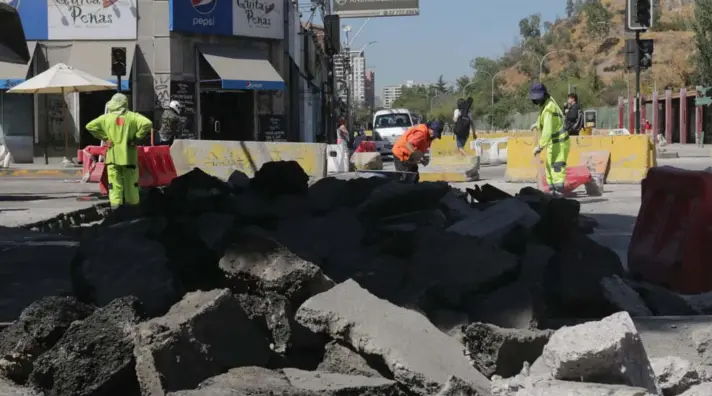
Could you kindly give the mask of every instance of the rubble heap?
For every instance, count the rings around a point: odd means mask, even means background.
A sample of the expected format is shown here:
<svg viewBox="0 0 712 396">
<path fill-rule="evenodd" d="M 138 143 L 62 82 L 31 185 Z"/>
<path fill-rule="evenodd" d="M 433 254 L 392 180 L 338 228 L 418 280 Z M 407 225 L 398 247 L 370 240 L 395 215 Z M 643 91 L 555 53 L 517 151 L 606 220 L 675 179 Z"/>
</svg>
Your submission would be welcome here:
<svg viewBox="0 0 712 396">
<path fill-rule="evenodd" d="M 406 396 L 529 395 L 709 395 L 708 374 L 695 363 L 676 357 L 649 356 L 634 323 L 635 316 L 699 313 L 702 305 L 655 286 L 629 280 L 617 255 L 589 238 L 594 221 L 580 215 L 578 201 L 550 198 L 528 187 L 514 197 L 488 185 L 462 192 L 444 183 L 403 184 L 380 178 L 322 179 L 313 184 L 295 161 L 266 163 L 251 179 L 237 171 L 225 182 L 196 169 L 178 178 L 167 188 L 148 191 L 140 209 L 121 208 L 110 215 L 101 226 L 89 229 L 80 240 L 1 228 L 7 252 L 0 281 L 0 322 L 13 322 L 0 333 L 0 395 L 91 396 L 135 396 L 294 395 L 301 396 L 400 395 Z M 705 355 L 712 331 L 695 331 L 695 343 Z M 567 321 L 577 324 L 554 331 Z M 603 320 L 578 324 L 593 317 Z"/>
</svg>

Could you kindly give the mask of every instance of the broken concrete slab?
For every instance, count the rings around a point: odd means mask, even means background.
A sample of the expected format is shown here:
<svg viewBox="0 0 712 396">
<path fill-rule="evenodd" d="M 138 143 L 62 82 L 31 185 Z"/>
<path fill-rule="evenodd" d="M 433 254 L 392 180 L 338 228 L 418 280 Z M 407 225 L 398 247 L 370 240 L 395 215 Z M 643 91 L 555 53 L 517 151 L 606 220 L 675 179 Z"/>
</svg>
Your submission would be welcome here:
<svg viewBox="0 0 712 396">
<path fill-rule="evenodd" d="M 44 395 L 30 388 L 19 386 L 12 382 L 4 378 L 0 377 L 0 395 L 5 396 L 42 396 Z"/>
<path fill-rule="evenodd" d="M 416 394 L 425 396 L 435 394 L 441 390 L 452 375 L 469 383 L 483 395 L 490 395 L 490 381 L 471 366 L 463 353 L 463 349 L 457 340 L 441 332 L 421 314 L 394 305 L 384 300 L 378 299 L 353 281 L 349 280 L 307 300 L 297 311 L 297 321 L 316 332 L 325 333 L 350 345 L 360 353 L 380 356 L 393 374 L 394 379 L 407 387 Z"/>
<path fill-rule="evenodd" d="M 20 315 L 22 311 L 33 302 L 47 296 L 68 295 L 72 294 L 72 283 L 68 268 L 79 247 L 79 242 L 70 238 L 16 228 L 0 227 L 0 250 L 2 254 L 0 269 L 0 322 L 12 322 Z"/>
<path fill-rule="evenodd" d="M 28 382 L 32 387 L 43 390 L 54 396 L 88 396 L 113 394 L 128 395 L 140 395 L 138 382 L 136 376 L 133 352 L 133 327 L 145 317 L 142 312 L 140 301 L 134 297 L 123 297 L 99 309 L 82 321 L 73 323 L 58 343 L 36 360 Z"/>
<path fill-rule="evenodd" d="M 252 324 L 232 293 L 226 289 L 203 292 L 201 291 L 187 294 L 164 315 L 141 324 L 136 328 L 137 340 L 134 355 L 136 359 L 136 372 L 143 394 L 155 396 L 162 395 L 166 392 L 195 388 L 203 380 L 237 366 L 265 366 L 269 360 L 270 353 L 267 341 Z"/>
<path fill-rule="evenodd" d="M 641 316 L 653 316 L 652 311 L 648 308 L 643 300 L 638 293 L 617 275 L 601 279 L 600 284 L 602 288 L 604 298 L 619 309 L 628 312 L 632 317 Z"/>
<path fill-rule="evenodd" d="M 712 383 L 706 383 L 700 384 L 692 387 L 683 393 L 678 396 L 707 396 L 712 395 Z"/>
<path fill-rule="evenodd" d="M 545 314 L 544 305 L 537 287 L 524 280 L 518 280 L 485 294 L 474 295 L 464 304 L 468 309 L 470 322 L 477 322 L 490 323 L 503 328 L 525 329 L 538 328 Z"/>
<path fill-rule="evenodd" d="M 446 182 L 427 182 L 415 184 L 407 184 L 395 182 L 392 182 L 382 185 L 374 189 L 365 201 L 357 209 L 360 218 L 373 221 L 382 218 L 405 214 L 406 213 L 419 212 L 436 209 L 439 205 L 439 201 L 449 192 L 451 187 Z"/>
<path fill-rule="evenodd" d="M 556 331 L 543 349 L 542 360 L 556 379 L 618 384 L 643 388 L 656 395 L 659 391 L 656 385 L 655 377 L 646 352 L 630 315 L 626 312 L 620 312 L 600 320 L 569 327 L 564 327 Z"/>
<path fill-rule="evenodd" d="M 463 330 L 463 339 L 466 350 L 476 369 L 487 377 L 498 375 L 505 377 L 512 377 L 520 372 L 525 362 L 533 363 L 541 354 L 553 331 L 500 328 L 494 325 L 483 323 L 472 323 Z"/>
<path fill-rule="evenodd" d="M 218 252 L 222 250 L 234 229 L 236 218 L 228 214 L 213 212 L 208 212 L 198 215 L 195 219 L 195 227 L 200 238 L 207 248 L 213 251 Z"/>
<path fill-rule="evenodd" d="M 382 156 L 377 152 L 356 152 L 351 155 L 350 160 L 350 164 L 357 170 L 383 170 L 383 163 Z"/>
<path fill-rule="evenodd" d="M 624 276 L 624 270 L 620 259 L 616 253 L 592 240 L 587 236 L 573 234 L 560 251 L 553 256 L 546 268 L 543 279 L 543 289 L 547 294 L 547 306 L 559 310 L 557 317 L 597 318 L 606 316 L 618 311 L 604 296 L 600 283 L 601 279 L 615 275 L 620 277 Z"/>
<path fill-rule="evenodd" d="M 198 389 L 174 392 L 168 396 L 261 396 L 265 395 L 276 396 L 406 396 L 396 382 L 382 378 L 358 376 L 351 376 L 337 373 L 313 372 L 294 369 L 287 369 L 275 371 L 257 367 L 245 367 L 232 369 L 224 374 L 209 379 L 202 383 Z"/>
<path fill-rule="evenodd" d="M 499 243 L 505 235 L 517 226 L 521 226 L 525 228 L 530 229 L 540 221 L 540 216 L 525 203 L 518 199 L 510 198 L 498 202 L 481 212 L 475 212 L 465 219 L 458 222 L 447 228 L 447 232 L 457 233 L 461 235 L 475 237 L 491 243 Z"/>
<path fill-rule="evenodd" d="M 256 171 L 250 182 L 250 188 L 261 193 L 269 197 L 286 194 L 292 194 L 303 195 L 307 194 L 308 190 L 309 177 L 297 161 L 271 161 L 262 165 L 260 169 Z"/>
<path fill-rule="evenodd" d="M 698 366 L 712 364 L 711 360 L 703 354 L 699 355 L 694 339 L 705 340 L 701 336 L 707 328 L 712 328 L 712 316 L 695 315 L 697 316 L 649 317 L 637 317 L 633 320 L 645 347 L 649 358 L 663 358 L 669 356 L 675 356 L 685 359 Z M 695 336 L 695 332 L 701 332 Z"/>
<path fill-rule="evenodd" d="M 659 386 L 662 391 L 663 396 L 675 396 L 679 395 L 693 386 L 707 380 L 705 372 L 686 360 L 672 356 L 667 357 L 650 359 L 653 370 L 655 374 Z"/>
<path fill-rule="evenodd" d="M 119 223 L 101 230 L 97 234 L 83 240 L 78 253 L 72 263 L 71 272 L 75 293 L 82 301 L 103 306 L 118 298 L 131 295 L 139 298 L 150 315 L 161 314 L 180 298 L 182 292 L 180 283 L 174 276 L 170 268 L 165 249 L 160 243 L 143 237 L 151 226 L 150 220 Z"/>
<path fill-rule="evenodd" d="M 298 306 L 309 297 L 327 290 L 335 284 L 324 275 L 319 267 L 301 258 L 261 230 L 253 227 L 245 228 L 239 235 L 238 239 L 229 245 L 219 263 L 227 278 L 229 287 L 238 293 L 257 291 L 262 293 L 275 292 L 286 296 L 294 306 Z"/>
<path fill-rule="evenodd" d="M 518 257 L 499 248 L 471 237 L 450 233 L 434 227 L 419 227 L 416 232 L 417 238 L 407 278 L 402 287 L 402 302 L 414 301 L 428 295 L 428 299 L 438 301 L 438 305 L 460 306 L 464 297 L 477 292 L 493 289 L 510 278 L 515 277 L 519 264 Z"/>
<path fill-rule="evenodd" d="M 34 361 L 58 342 L 73 322 L 84 319 L 94 311 L 94 307 L 82 303 L 72 297 L 47 297 L 33 303 L 24 310 L 18 320 L 0 332 L 0 375 L 10 379 L 19 384 L 25 383 L 33 368 Z"/>
<path fill-rule="evenodd" d="M 323 361 L 317 366 L 317 371 L 319 371 L 349 375 L 356 375 L 370 377 L 384 377 L 379 372 L 370 366 L 366 359 L 341 342 L 337 341 L 332 341 L 326 345 Z"/>
<path fill-rule="evenodd" d="M 266 395 L 275 396 L 312 396 L 306 393 L 297 392 L 291 385 L 286 376 L 282 372 L 260 367 L 238 367 L 230 370 L 223 374 L 208 379 L 201 383 L 196 390 L 185 390 L 167 393 L 167 396 L 233 396 L 237 395 L 254 396 L 262 396 Z"/>
<path fill-rule="evenodd" d="M 349 375 L 334 373 L 312 372 L 289 368 L 282 370 L 288 381 L 296 390 L 310 393 L 316 396 L 362 396 L 366 395 L 381 396 L 406 396 L 406 393 L 401 390 L 396 382 L 384 378 Z"/>
<path fill-rule="evenodd" d="M 447 193 L 440 201 L 440 207 L 443 212 L 451 223 L 466 219 L 467 218 L 478 213 L 479 211 L 471 207 L 470 205 L 462 195 L 453 190 Z"/>
<path fill-rule="evenodd" d="M 645 302 L 654 315 L 659 316 L 667 316 L 694 315 L 698 313 L 683 296 L 677 293 L 660 286 L 641 281 L 626 280 L 626 283 L 636 290 Z"/>
<path fill-rule="evenodd" d="M 656 393 L 650 392 L 643 388 L 620 385 L 613 385 L 593 383 L 553 380 L 541 380 L 532 382 L 526 386 L 515 391 L 506 391 L 495 393 L 495 396 L 600 396 L 656 396 Z"/>
<path fill-rule="evenodd" d="M 691 338 L 694 344 L 696 350 L 703 363 L 708 365 L 712 363 L 712 326 L 706 326 L 695 330 L 691 334 Z"/>
</svg>

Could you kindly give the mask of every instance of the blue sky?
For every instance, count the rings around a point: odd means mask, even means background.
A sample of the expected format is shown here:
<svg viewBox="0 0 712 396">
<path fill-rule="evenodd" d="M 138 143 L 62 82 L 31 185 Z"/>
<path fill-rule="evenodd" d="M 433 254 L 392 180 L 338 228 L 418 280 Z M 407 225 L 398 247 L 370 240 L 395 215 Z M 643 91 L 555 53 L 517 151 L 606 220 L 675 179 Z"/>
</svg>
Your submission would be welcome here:
<svg viewBox="0 0 712 396">
<path fill-rule="evenodd" d="M 471 74 L 470 60 L 478 56 L 497 57 L 513 44 L 519 32 L 518 23 L 520 19 L 535 13 L 541 14 L 543 21 L 552 20 L 565 14 L 566 0 L 420 0 L 420 15 L 412 17 L 394 17 L 372 18 L 353 43 L 353 48 L 358 49 L 370 41 L 379 41 L 365 50 L 367 66 L 376 72 L 377 95 L 379 95 L 383 86 L 402 83 L 406 80 L 414 80 L 418 82 L 433 82 L 441 73 L 449 82 L 464 74 Z M 341 25 L 352 25 L 351 38 L 366 19 L 341 19 Z"/>
</svg>

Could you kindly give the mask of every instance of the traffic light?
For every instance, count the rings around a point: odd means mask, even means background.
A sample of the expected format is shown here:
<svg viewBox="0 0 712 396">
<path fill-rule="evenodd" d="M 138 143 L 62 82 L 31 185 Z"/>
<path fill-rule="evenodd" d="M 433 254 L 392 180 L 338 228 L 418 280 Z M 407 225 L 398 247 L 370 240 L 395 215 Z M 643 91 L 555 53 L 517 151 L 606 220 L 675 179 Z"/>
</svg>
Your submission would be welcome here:
<svg viewBox="0 0 712 396">
<path fill-rule="evenodd" d="M 341 52 L 340 35 L 340 17 L 337 15 L 329 15 L 324 17 L 325 44 L 325 48 L 327 55 L 331 56 L 340 52 Z"/>
<path fill-rule="evenodd" d="M 647 69 L 652 67 L 653 61 L 654 42 L 651 38 L 646 40 L 640 40 L 638 49 L 639 55 L 639 61 L 641 69 Z"/>
<path fill-rule="evenodd" d="M 126 47 L 111 47 L 111 71 L 113 76 L 126 76 L 126 60 L 127 62 Z"/>
<path fill-rule="evenodd" d="M 653 26 L 653 0 L 628 0 L 626 6 L 626 29 L 633 31 L 646 31 Z"/>
</svg>

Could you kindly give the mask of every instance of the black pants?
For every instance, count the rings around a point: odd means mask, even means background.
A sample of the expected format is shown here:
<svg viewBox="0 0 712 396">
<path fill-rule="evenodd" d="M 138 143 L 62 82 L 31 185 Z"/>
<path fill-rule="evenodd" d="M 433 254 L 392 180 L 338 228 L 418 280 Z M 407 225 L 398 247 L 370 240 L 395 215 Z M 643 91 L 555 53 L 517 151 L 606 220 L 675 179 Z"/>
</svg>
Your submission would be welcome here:
<svg viewBox="0 0 712 396">
<path fill-rule="evenodd" d="M 403 172 L 412 172 L 416 173 L 415 182 L 416 184 L 419 180 L 419 176 L 418 165 L 419 164 L 408 161 L 402 161 L 397 158 L 394 158 L 394 164 L 396 171 Z"/>
</svg>

